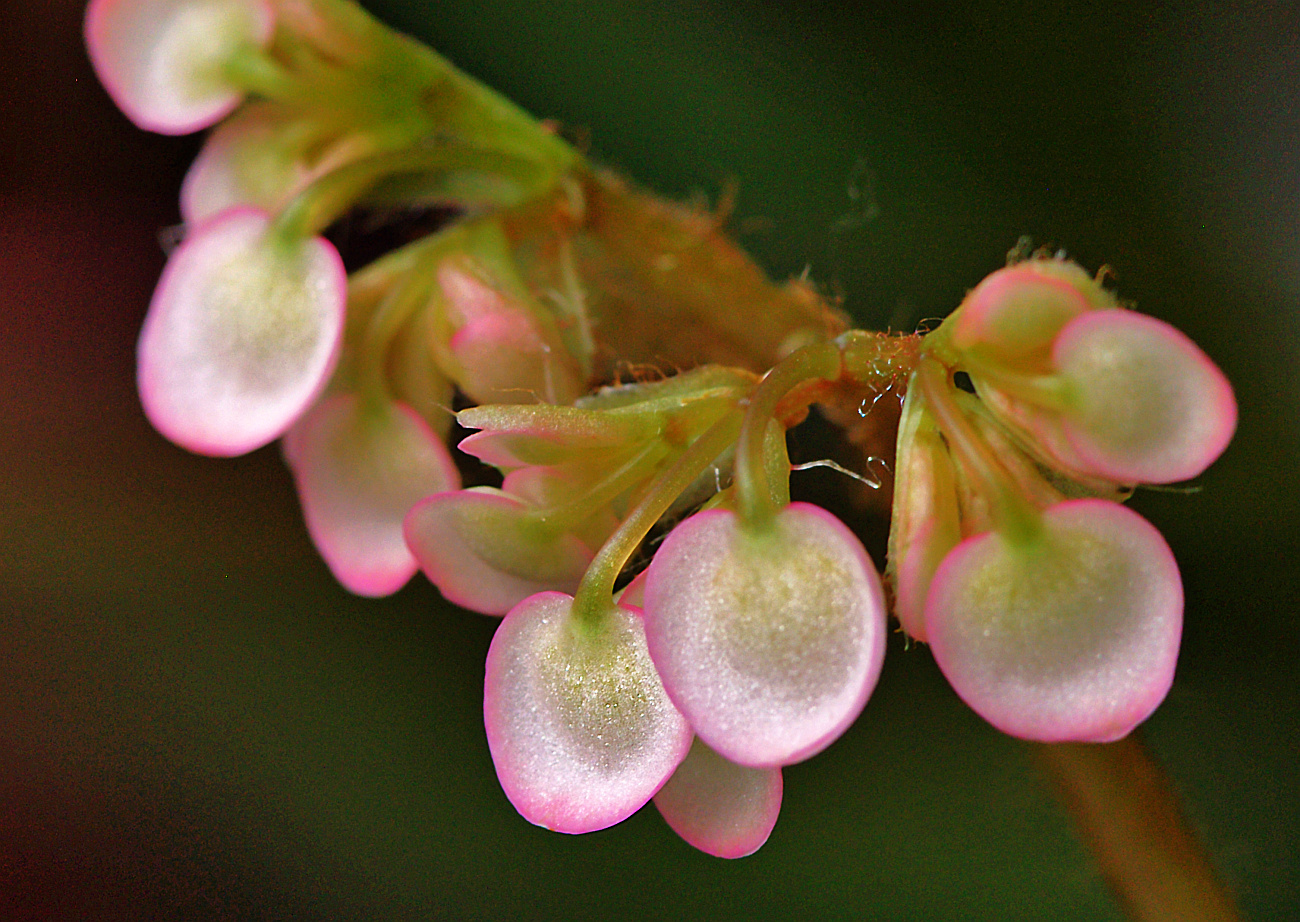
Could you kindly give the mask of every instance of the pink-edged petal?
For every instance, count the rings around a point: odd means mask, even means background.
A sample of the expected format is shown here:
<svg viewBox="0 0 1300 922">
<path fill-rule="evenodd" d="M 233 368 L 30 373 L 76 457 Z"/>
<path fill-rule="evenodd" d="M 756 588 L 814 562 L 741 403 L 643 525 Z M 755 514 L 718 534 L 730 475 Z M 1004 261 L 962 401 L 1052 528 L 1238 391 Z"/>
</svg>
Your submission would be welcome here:
<svg viewBox="0 0 1300 922">
<path fill-rule="evenodd" d="M 265 0 L 90 0 L 85 21 L 85 41 L 98 77 L 122 112 L 140 128 L 164 134 L 186 134 L 206 128 L 230 113 L 245 95 L 224 73 L 224 66 L 240 49 L 265 47 L 273 34 L 275 18 L 273 5 Z"/>
<path fill-rule="evenodd" d="M 846 730 L 860 712 L 876 682 L 883 662 L 886 632 L 885 604 L 879 576 L 859 541 L 840 521 L 816 506 L 795 502 L 779 512 L 770 528 L 755 533 L 743 527 L 735 513 L 721 509 L 701 512 L 676 527 L 656 553 L 648 572 L 645 590 L 647 634 L 651 653 L 669 694 L 699 735 L 712 748 L 731 761 L 759 768 L 799 762 L 824 748 Z"/>
<path fill-rule="evenodd" d="M 670 827 L 692 846 L 716 857 L 732 859 L 753 854 L 766 842 L 778 818 L 783 792 L 783 780 L 780 768 L 750 768 L 732 763 L 713 751 L 697 737 L 688 754 L 669 780 L 654 797 L 654 803 Z"/>
<path fill-rule="evenodd" d="M 1236 428 L 1237 408 L 1231 387 L 1219 369 L 1187 336 L 1163 321 L 1130 311 L 1115 308 L 1078 317 L 1062 330 L 1053 347 L 1053 362 L 1074 391 L 1071 409 L 1063 414 L 1064 429 L 1078 454 L 1093 472 L 1119 481 L 1165 483 L 1189 479 L 1200 474 L 1224 451 Z"/>
<path fill-rule="evenodd" d="M 138 345 L 138 384 L 145 412 L 159 432 L 183 447 L 201 454 L 232 456 L 251 451 L 279 437 L 321 392 L 336 363 L 341 346 L 346 296 L 346 274 L 338 254 L 322 237 L 280 245 L 268 238 L 269 215 L 253 209 L 233 209 L 202 225 L 172 254 L 155 291 Z"/>
<path fill-rule="evenodd" d="M 320 401 L 286 435 L 286 456 L 291 458 L 309 534 L 337 579 L 350 591 L 365 596 L 384 596 L 399 590 L 417 570 L 417 565 L 404 540 L 403 523 L 408 510 L 422 498 L 459 487 L 459 474 L 444 444 L 412 410 L 399 404 L 368 404 L 354 395 L 343 394 Z"/>
<path fill-rule="evenodd" d="M 605 625 L 591 632 L 573 622 L 571 597 L 560 593 L 543 593 L 524 600 L 507 614 L 493 638 L 486 662 L 484 715 L 489 746 L 502 788 L 510 801 L 529 822 L 560 832 L 583 833 L 613 826 L 638 810 L 655 794 L 683 759 L 691 744 L 691 730 L 665 693 L 647 651 L 640 611 L 620 606 L 612 610 Z"/>
<path fill-rule="evenodd" d="M 633 607 L 644 609 L 644 594 L 647 571 L 642 569 L 621 591 L 617 597 L 617 601 L 624 606 Z"/>
<path fill-rule="evenodd" d="M 1091 306 L 1078 287 L 1080 283 L 1093 284 L 1078 269 L 1079 278 L 1041 271 L 1039 261 L 1028 261 L 996 272 L 984 279 L 970 294 L 953 319 L 952 341 L 957 348 L 977 350 L 999 361 L 1014 364 L 1037 358 L 1045 358 L 1053 340 L 1061 328 L 1074 317 L 1089 310 Z"/>
<path fill-rule="evenodd" d="M 180 193 L 181 217 L 186 224 L 195 225 L 229 208 L 244 205 L 274 211 L 307 183 L 311 175 L 304 162 L 286 148 L 287 119 L 270 106 L 251 105 L 234 114 L 212 131 L 184 178 Z"/>
<path fill-rule="evenodd" d="M 1065 502 L 1044 511 L 1041 538 L 1025 546 L 1013 545 L 994 531 L 967 539 L 945 558 L 932 584 L 925 611 L 929 641 L 938 664 L 958 694 L 987 721 L 1010 735 L 1048 742 L 1105 742 L 1125 736 L 1160 704 L 1172 682 L 1181 636 L 1183 597 L 1179 571 L 1166 543 L 1154 527 L 1126 507 L 1104 500 L 1086 499 Z"/>
<path fill-rule="evenodd" d="M 546 590 L 575 591 L 593 553 L 573 535 L 557 534 L 539 525 L 533 515 L 536 509 L 519 499 L 492 488 L 474 488 L 435 495 L 413 506 L 405 522 L 406 542 L 426 576 L 455 604 L 485 614 L 502 615 L 527 597 Z"/>
<path fill-rule="evenodd" d="M 1064 421 L 1058 412 L 1016 398 L 998 389 L 982 378 L 972 374 L 972 380 L 980 400 L 991 416 L 1011 432 L 1030 454 L 1047 466 L 1073 477 L 1083 479 L 1097 476 L 1080 457 L 1066 433 Z"/>
</svg>

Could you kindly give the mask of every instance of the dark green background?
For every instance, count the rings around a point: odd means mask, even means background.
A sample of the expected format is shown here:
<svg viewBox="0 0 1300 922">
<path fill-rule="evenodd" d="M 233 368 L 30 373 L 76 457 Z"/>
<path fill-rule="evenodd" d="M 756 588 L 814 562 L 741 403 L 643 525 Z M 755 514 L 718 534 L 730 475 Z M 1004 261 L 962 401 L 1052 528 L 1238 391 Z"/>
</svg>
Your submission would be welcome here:
<svg viewBox="0 0 1300 922">
<path fill-rule="evenodd" d="M 926 650 L 893 648 L 877 693 L 853 729 L 825 754 L 786 771 L 786 802 L 771 841 L 752 859 L 727 863 L 691 851 L 648 809 L 615 829 L 573 839 L 533 828 L 515 814 L 498 789 L 481 731 L 481 667 L 494 622 L 449 608 L 422 579 L 388 601 L 355 600 L 335 586 L 309 546 L 276 448 L 227 462 L 193 457 L 166 443 L 145 422 L 133 394 L 133 341 L 162 261 L 155 234 L 177 219 L 174 193 L 197 142 L 140 135 L 113 111 L 83 60 L 76 1 L 5 0 L 0 168 L 0 918 L 647 918 L 1114 919 L 1117 911 L 1020 745 L 983 725 L 946 689 Z M 1298 361 L 1300 354 L 1300 24 L 1289 3 L 1143 9 L 1044 3 L 892 4 L 649 2 L 374 1 L 371 8 L 534 111 L 589 139 L 593 155 L 676 197 L 740 184 L 736 226 L 745 243 L 778 278 L 810 268 L 865 324 L 904 326 L 947 313 L 1023 233 L 1064 248 L 1090 268 L 1109 262 L 1126 297 L 1187 330 L 1228 372 L 1242 405 L 1238 438 L 1192 496 L 1144 492 L 1133 503 L 1165 532 L 1182 566 L 1188 599 L 1184 649 L 1173 692 L 1142 733 L 1169 771 L 1220 870 L 1253 919 L 1296 918 L 1297 604 L 1300 600 Z M 849 191 L 873 176 L 870 209 Z"/>
</svg>

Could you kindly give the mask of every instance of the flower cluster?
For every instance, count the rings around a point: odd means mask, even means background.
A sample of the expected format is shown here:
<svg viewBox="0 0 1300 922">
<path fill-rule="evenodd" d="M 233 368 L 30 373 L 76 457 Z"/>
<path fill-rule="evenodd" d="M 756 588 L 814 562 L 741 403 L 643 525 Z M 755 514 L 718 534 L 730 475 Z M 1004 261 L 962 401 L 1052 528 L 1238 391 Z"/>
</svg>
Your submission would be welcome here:
<svg viewBox="0 0 1300 922">
<path fill-rule="evenodd" d="M 91 0 L 85 28 L 93 62 L 115 102 L 140 127 L 171 134 L 213 128 L 181 191 L 186 237 L 167 262 L 139 340 L 139 390 L 148 416 L 161 433 L 193 452 L 236 456 L 282 438 L 312 539 L 341 583 L 358 594 L 388 595 L 421 569 L 451 602 L 501 619 L 486 662 L 484 716 L 489 745 L 505 795 L 529 821 L 572 834 L 611 826 L 651 801 L 686 841 L 716 856 L 745 856 L 766 841 L 780 809 L 783 769 L 828 747 L 861 713 L 880 675 L 888 633 L 886 587 L 904 632 L 927 643 L 958 694 L 998 729 L 1034 740 L 1118 739 L 1153 711 L 1171 684 L 1181 631 L 1182 593 L 1177 567 L 1159 532 L 1121 504 L 1136 485 L 1194 478 L 1224 450 L 1236 423 L 1231 388 L 1205 355 L 1169 325 L 1126 309 L 1076 265 L 1054 257 L 1025 260 L 991 275 L 931 334 L 906 338 L 853 330 L 805 284 L 772 285 L 720 232 L 714 217 L 665 204 L 596 169 L 553 133 L 420 46 L 390 32 L 345 0 Z M 831 512 L 790 498 L 786 432 L 815 404 L 903 388 L 886 581 L 859 541 Z M 439 226 L 347 275 L 326 230 L 355 209 L 428 210 L 446 212 Z M 500 473 L 499 485 L 464 488 L 444 439 L 453 421 L 470 431 L 458 449 Z M 617 369 L 648 358 L 697 367 L 670 377 L 612 385 Z"/>
<path fill-rule="evenodd" d="M 1170 550 L 1155 528 L 1119 503 L 1140 483 L 1169 483 L 1197 476 L 1224 450 L 1236 426 L 1236 404 L 1225 377 L 1187 337 L 1161 321 L 1121 308 L 1109 292 L 1072 263 L 1040 257 L 1010 266 L 986 278 L 924 344 L 907 393 L 899 433 L 889 564 L 896 613 L 909 636 L 929 643 L 940 666 L 962 698 L 991 723 L 1008 733 L 1036 740 L 1108 741 L 1124 736 L 1160 703 L 1172 681 L 1181 633 L 1183 599 L 1180 578 Z M 974 394 L 954 385 L 958 373 L 967 374 Z"/>
</svg>

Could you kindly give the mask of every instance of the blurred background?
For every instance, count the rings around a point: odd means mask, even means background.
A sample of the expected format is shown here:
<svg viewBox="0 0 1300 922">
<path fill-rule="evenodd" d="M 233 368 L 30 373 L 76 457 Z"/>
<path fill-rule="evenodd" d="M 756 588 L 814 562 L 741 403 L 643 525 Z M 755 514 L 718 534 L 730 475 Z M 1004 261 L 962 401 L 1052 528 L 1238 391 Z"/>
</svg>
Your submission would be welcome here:
<svg viewBox="0 0 1300 922">
<path fill-rule="evenodd" d="M 451 608 L 420 578 L 388 601 L 356 600 L 337 587 L 311 548 L 276 447 L 226 462 L 190 456 L 151 431 L 134 396 L 134 340 L 163 260 L 159 233 L 178 220 L 175 193 L 199 140 L 147 137 L 114 111 L 84 60 L 80 1 L 6 0 L 0 10 L 0 345 L 0 917 L 8 919 L 365 919 L 640 918 L 1117 919 L 1119 910 L 1024 747 L 984 726 L 945 686 L 926 649 L 893 644 L 878 691 L 854 728 L 822 756 L 786 770 L 785 807 L 770 842 L 753 858 L 727 863 L 692 851 L 649 809 L 605 832 L 571 838 L 530 827 L 507 803 L 496 782 L 481 727 L 482 664 L 495 622 Z M 1300 15 L 1290 3 L 1103 6 L 1034 3 L 858 4 L 822 2 L 373 0 L 366 6 L 530 109 L 588 140 L 592 155 L 670 196 L 707 195 L 738 183 L 737 234 L 776 278 L 808 270 L 866 325 L 904 327 L 944 314 L 1026 234 L 1118 275 L 1120 295 L 1189 332 L 1236 385 L 1242 415 L 1237 439 L 1192 495 L 1141 492 L 1132 503 L 1165 533 L 1184 571 L 1188 616 L 1178 676 L 1168 700 L 1142 730 L 1248 918 L 1297 918 L 1297 664 L 1300 599 L 1300 361 Z"/>
</svg>

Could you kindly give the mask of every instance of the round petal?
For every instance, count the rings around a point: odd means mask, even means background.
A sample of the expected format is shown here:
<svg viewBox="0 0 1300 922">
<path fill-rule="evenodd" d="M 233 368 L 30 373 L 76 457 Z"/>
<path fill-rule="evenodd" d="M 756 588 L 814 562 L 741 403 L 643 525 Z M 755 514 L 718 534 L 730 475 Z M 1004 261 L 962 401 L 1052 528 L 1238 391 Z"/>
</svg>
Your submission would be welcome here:
<svg viewBox="0 0 1300 922">
<path fill-rule="evenodd" d="M 571 618 L 572 597 L 558 593 L 543 593 L 525 600 L 508 613 L 493 638 L 486 664 L 484 712 L 488 743 L 501 785 L 509 800 L 529 822 L 557 831 L 576 834 L 605 828 L 625 819 L 646 804 L 684 758 L 691 744 L 691 729 L 664 692 L 646 648 L 644 629 L 639 610 L 615 607 L 602 627 L 587 635 Z"/>
<path fill-rule="evenodd" d="M 242 47 L 266 47 L 274 31 L 274 9 L 267 0 L 90 0 L 85 23 L 85 39 L 96 74 L 122 112 L 141 129 L 178 136 L 200 130 L 220 120 L 237 106 L 245 94 L 223 74 L 223 66 Z"/>
<path fill-rule="evenodd" d="M 1077 279 L 1040 271 L 1038 262 L 1030 261 L 997 271 L 986 278 L 973 290 L 953 318 L 953 344 L 960 349 L 977 349 L 1000 362 L 1019 365 L 1045 359 L 1051 344 L 1060 329 L 1073 318 L 1089 310 L 1089 303 L 1077 286 L 1081 281 L 1091 283 L 1087 278 Z"/>
<path fill-rule="evenodd" d="M 926 605 L 926 626 L 935 659 L 958 694 L 986 720 L 1010 735 L 1048 742 L 1104 742 L 1123 737 L 1154 710 L 1171 686 L 1181 636 L 1183 597 L 1179 573 L 1168 546 L 1155 528 L 1131 510 L 1110 501 L 1086 499 L 1062 503 L 1044 511 L 1041 539 L 1025 546 L 1013 545 L 995 531 L 969 538 L 948 555 L 934 578 Z"/>
<path fill-rule="evenodd" d="M 1053 362 L 1073 389 L 1072 408 L 1062 416 L 1067 434 L 1080 457 L 1093 472 L 1121 482 L 1169 483 L 1196 477 L 1223 452 L 1235 431 L 1237 412 L 1231 386 L 1213 362 L 1184 334 L 1158 319 L 1126 310 L 1114 309 L 1093 312 L 1075 319 L 1062 330 L 1053 347 Z"/>
<path fill-rule="evenodd" d="M 780 768 L 748 768 L 728 761 L 710 749 L 697 737 L 685 759 L 654 798 L 654 803 L 670 827 L 692 846 L 717 857 L 738 858 L 752 854 L 766 842 L 778 818 L 783 792 L 783 780 Z"/>
<path fill-rule="evenodd" d="M 842 523 L 816 506 L 796 502 L 781 510 L 770 528 L 753 534 L 732 511 L 706 510 L 678 526 L 661 546 L 649 568 L 645 590 L 648 642 L 668 692 L 701 738 L 720 755 L 745 766 L 767 767 L 793 763 L 817 753 L 841 734 L 859 714 L 877 680 L 883 661 L 886 631 L 885 607 L 880 579 L 861 544 Z"/>
<path fill-rule="evenodd" d="M 384 596 L 399 590 L 418 568 L 404 540 L 403 523 L 408 510 L 422 498 L 459 487 L 459 475 L 447 449 L 419 416 L 405 406 L 394 404 L 368 406 L 355 395 L 345 394 L 322 400 L 286 435 L 286 456 L 292 458 L 306 522 L 313 541 L 335 576 L 350 591 L 365 596 Z"/>
<path fill-rule="evenodd" d="M 535 509 L 518 498 L 491 488 L 474 488 L 435 495 L 413 506 L 405 522 L 405 538 L 423 573 L 455 604 L 484 614 L 501 615 L 526 598 L 546 589 L 574 592 L 593 554 L 573 535 L 556 533 L 539 525 L 532 516 Z"/>
<path fill-rule="evenodd" d="M 163 435 L 185 448 L 205 455 L 234 456 L 250 451 L 278 438 L 320 393 L 336 363 L 341 346 L 346 296 L 346 274 L 336 250 L 321 237 L 286 246 L 273 245 L 268 239 L 269 216 L 253 209 L 234 209 L 203 225 L 173 252 L 152 299 L 138 345 L 138 384 L 146 415 Z"/>
</svg>

